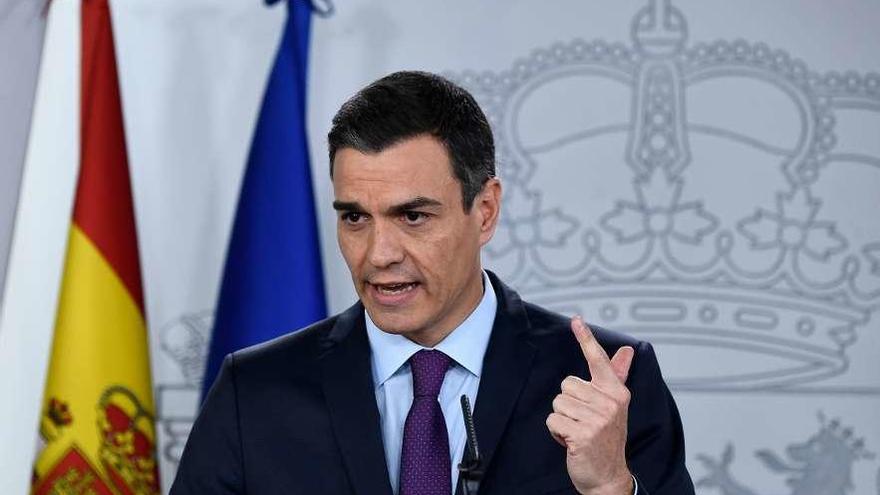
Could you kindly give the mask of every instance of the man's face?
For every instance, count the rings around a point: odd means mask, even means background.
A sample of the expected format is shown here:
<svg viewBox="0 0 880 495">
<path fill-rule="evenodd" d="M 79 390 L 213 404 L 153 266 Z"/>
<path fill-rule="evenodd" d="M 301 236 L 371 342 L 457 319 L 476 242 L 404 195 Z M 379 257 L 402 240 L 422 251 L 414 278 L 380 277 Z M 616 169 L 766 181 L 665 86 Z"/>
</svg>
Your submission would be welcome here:
<svg viewBox="0 0 880 495">
<path fill-rule="evenodd" d="M 477 305 L 482 295 L 480 248 L 491 239 L 497 222 L 500 199 L 500 185 L 497 179 L 488 180 L 468 213 L 463 210 L 461 185 L 455 178 L 446 148 L 431 136 L 419 136 L 403 141 L 376 154 L 367 154 L 348 148 L 338 149 L 334 161 L 334 208 L 338 211 L 337 229 L 339 246 L 350 270 L 355 288 L 372 320 L 384 331 L 403 335 L 423 345 L 433 346 L 464 320 Z"/>
</svg>

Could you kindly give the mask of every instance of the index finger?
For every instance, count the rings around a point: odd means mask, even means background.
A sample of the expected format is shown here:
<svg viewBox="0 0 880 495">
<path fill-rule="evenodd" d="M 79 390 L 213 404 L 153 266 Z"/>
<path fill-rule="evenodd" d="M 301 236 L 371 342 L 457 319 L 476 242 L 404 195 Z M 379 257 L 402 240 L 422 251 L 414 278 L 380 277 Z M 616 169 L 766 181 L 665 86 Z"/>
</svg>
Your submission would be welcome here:
<svg viewBox="0 0 880 495">
<path fill-rule="evenodd" d="M 604 350 L 595 338 L 592 332 L 583 321 L 580 316 L 575 316 L 572 320 L 571 327 L 585 357 L 593 381 L 599 384 L 616 384 L 620 382 L 612 367 L 610 359 Z"/>
</svg>

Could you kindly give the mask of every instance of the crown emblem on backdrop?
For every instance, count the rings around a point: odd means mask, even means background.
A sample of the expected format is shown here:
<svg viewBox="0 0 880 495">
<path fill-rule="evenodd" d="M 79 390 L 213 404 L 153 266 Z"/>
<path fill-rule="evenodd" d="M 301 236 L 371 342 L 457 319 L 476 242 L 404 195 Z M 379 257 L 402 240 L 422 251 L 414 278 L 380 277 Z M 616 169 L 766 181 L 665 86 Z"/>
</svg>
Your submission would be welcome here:
<svg viewBox="0 0 880 495">
<path fill-rule="evenodd" d="M 474 93 L 494 127 L 500 173 L 505 185 L 505 204 L 497 235 L 487 247 L 487 263 L 533 301 L 644 337 L 663 348 L 669 385 L 680 390 L 793 390 L 806 383 L 830 385 L 849 368 L 848 352 L 880 306 L 880 226 L 875 213 L 880 207 L 880 152 L 875 143 L 880 124 L 880 74 L 817 73 L 783 51 L 742 40 L 689 44 L 687 19 L 667 0 L 652 0 L 631 20 L 631 44 L 576 40 L 539 49 L 501 72 L 469 72 L 448 74 Z M 688 357 L 688 369 L 676 367 L 675 353 L 700 348 L 700 358 Z"/>
</svg>

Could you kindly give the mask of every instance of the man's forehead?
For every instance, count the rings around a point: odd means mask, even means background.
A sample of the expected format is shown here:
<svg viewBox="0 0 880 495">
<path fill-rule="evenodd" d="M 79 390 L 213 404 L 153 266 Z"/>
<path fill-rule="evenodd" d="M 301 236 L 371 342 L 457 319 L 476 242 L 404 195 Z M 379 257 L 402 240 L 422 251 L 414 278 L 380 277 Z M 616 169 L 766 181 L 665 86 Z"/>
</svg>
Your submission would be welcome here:
<svg viewBox="0 0 880 495">
<path fill-rule="evenodd" d="M 408 201 L 418 197 L 432 198 L 444 203 L 454 198 L 447 198 L 461 187 L 454 176 L 444 149 L 441 144 L 432 138 L 423 139 L 414 138 L 377 153 L 366 153 L 350 148 L 340 149 L 335 158 L 333 184 L 336 199 L 340 201 L 378 201 L 387 206 Z"/>
<path fill-rule="evenodd" d="M 349 201 L 342 199 L 337 199 L 333 201 L 333 208 L 338 211 L 342 212 L 349 211 L 357 211 L 366 212 L 375 209 L 389 214 L 396 215 L 408 211 L 419 209 L 431 210 L 432 209 L 441 209 L 445 206 L 441 199 L 423 196 L 416 196 L 410 198 L 395 202 L 378 201 L 371 197 L 367 202 L 356 201 Z"/>
<path fill-rule="evenodd" d="M 427 135 L 419 135 L 393 144 L 377 152 L 363 151 L 349 147 L 339 148 L 334 157 L 334 180 L 339 173 L 355 176 L 362 179 L 369 178 L 373 176 L 380 177 L 384 175 L 400 178 L 401 173 L 411 174 L 432 175 L 436 177 L 453 177 L 453 172 L 450 159 L 445 146 L 434 137 Z"/>
<path fill-rule="evenodd" d="M 387 209 L 415 202 L 433 206 L 441 206 L 458 199 L 450 197 L 449 193 L 454 191 L 447 191 L 437 185 L 433 187 L 420 187 L 414 184 L 402 182 L 398 184 L 386 184 L 355 180 L 350 182 L 348 187 L 334 187 L 334 203 L 356 203 L 362 208 L 370 208 Z"/>
</svg>

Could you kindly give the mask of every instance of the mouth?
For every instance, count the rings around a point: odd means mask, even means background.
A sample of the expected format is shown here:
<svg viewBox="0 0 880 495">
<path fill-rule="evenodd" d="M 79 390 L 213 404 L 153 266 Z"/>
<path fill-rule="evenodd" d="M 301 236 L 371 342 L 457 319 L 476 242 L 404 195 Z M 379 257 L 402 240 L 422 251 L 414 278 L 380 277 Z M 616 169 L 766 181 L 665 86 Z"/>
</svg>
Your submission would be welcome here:
<svg viewBox="0 0 880 495">
<path fill-rule="evenodd" d="M 414 295 L 421 284 L 418 282 L 401 282 L 375 283 L 369 282 L 368 285 L 372 294 L 374 299 L 380 304 L 390 306 L 400 305 L 409 301 Z"/>
<path fill-rule="evenodd" d="M 389 295 L 398 294 L 410 291 L 414 289 L 418 284 L 417 282 L 399 282 L 401 283 L 378 284 L 372 284 L 380 293 Z"/>
</svg>

